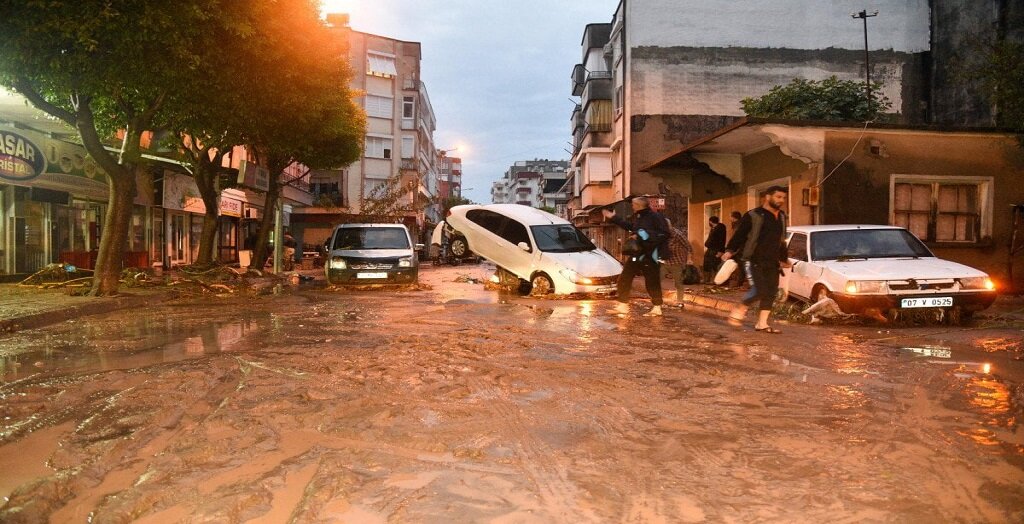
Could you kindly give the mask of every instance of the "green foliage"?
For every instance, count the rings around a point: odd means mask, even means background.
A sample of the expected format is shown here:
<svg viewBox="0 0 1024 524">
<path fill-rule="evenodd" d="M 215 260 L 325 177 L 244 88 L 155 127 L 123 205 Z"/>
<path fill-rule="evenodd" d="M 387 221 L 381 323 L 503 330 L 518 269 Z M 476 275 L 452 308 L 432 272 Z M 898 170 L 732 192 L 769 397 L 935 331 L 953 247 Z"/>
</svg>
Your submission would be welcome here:
<svg viewBox="0 0 1024 524">
<path fill-rule="evenodd" d="M 448 210 L 455 206 L 462 205 L 472 204 L 472 201 L 467 198 L 460 196 L 453 196 L 446 197 L 442 202 L 442 214 L 446 214 Z"/>
<path fill-rule="evenodd" d="M 856 121 L 861 122 L 878 119 L 891 107 L 891 103 L 881 92 L 882 84 L 872 83 L 871 104 L 867 100 L 863 82 L 841 80 L 833 76 L 821 81 L 816 81 L 797 78 L 787 85 L 773 87 L 768 93 L 757 98 L 746 98 L 741 101 L 742 108 L 749 117 L 776 118 L 799 120 Z"/>
<path fill-rule="evenodd" d="M 1004 41 L 989 47 L 982 64 L 977 70 L 972 71 L 972 75 L 980 79 L 983 87 L 991 102 L 995 106 L 998 125 L 1012 129 L 1018 133 L 1022 145 L 1024 145 L 1024 43 Z"/>
</svg>

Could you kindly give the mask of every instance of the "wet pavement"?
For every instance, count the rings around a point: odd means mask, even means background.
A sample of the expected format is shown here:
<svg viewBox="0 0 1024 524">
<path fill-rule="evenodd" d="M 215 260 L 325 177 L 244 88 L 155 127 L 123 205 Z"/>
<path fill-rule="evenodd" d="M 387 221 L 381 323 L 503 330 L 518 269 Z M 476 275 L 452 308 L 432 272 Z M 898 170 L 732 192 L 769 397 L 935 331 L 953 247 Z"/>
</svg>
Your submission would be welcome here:
<svg viewBox="0 0 1024 524">
<path fill-rule="evenodd" d="M 1024 436 L 1019 429 L 1024 403 L 1024 332 L 1018 320 L 989 318 L 964 327 L 808 326 L 782 323 L 783 335 L 765 335 L 730 327 L 713 311 L 668 309 L 665 318 L 647 318 L 642 300 L 623 318 L 608 300 L 546 300 L 500 294 L 472 281 L 490 277 L 487 266 L 424 268 L 422 276 L 432 289 L 389 291 L 331 291 L 310 286 L 278 296 L 192 299 L 87 317 L 0 337 L 0 495 L 8 499 L 0 510 L 2 522 L 710 522 L 930 521 L 1017 522 L 1024 520 Z"/>
</svg>

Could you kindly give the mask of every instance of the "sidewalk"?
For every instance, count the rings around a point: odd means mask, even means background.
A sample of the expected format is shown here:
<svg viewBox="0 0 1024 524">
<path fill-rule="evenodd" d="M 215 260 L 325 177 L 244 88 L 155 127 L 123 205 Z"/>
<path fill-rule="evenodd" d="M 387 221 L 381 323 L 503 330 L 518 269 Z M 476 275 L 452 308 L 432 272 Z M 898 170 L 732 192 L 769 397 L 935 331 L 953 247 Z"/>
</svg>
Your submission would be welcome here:
<svg viewBox="0 0 1024 524">
<path fill-rule="evenodd" d="M 84 316 L 111 312 L 120 309 L 142 307 L 163 302 L 170 298 L 175 288 L 163 286 L 130 287 L 122 285 L 120 289 L 120 295 L 115 297 L 105 297 L 71 296 L 63 289 L 41 289 L 34 287 L 22 287 L 12 283 L 0 284 L 0 334 L 38 327 Z M 301 275 L 323 282 L 323 269 L 318 269 L 293 271 Z M 165 276 L 176 276 L 176 272 L 165 272 Z M 282 275 L 288 275 L 293 272 L 286 272 Z"/>
</svg>

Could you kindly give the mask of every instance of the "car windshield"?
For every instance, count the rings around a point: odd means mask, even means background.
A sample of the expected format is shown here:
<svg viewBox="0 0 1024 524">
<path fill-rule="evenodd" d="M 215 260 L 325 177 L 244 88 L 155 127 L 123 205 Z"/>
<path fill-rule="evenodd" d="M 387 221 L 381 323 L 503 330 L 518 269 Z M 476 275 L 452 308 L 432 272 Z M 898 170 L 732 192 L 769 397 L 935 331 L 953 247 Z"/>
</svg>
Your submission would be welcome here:
<svg viewBox="0 0 1024 524">
<path fill-rule="evenodd" d="M 934 256 L 922 242 L 908 231 L 901 229 L 858 229 L 814 232 L 811 236 L 812 260 L 843 260 L 877 258 L 928 257 Z"/>
<path fill-rule="evenodd" d="M 336 236 L 333 249 L 346 250 L 371 249 L 409 249 L 410 245 L 405 230 L 398 228 L 341 228 Z"/>
<path fill-rule="evenodd" d="M 557 224 L 555 225 L 539 225 L 531 227 L 538 249 L 544 252 L 581 252 L 595 250 L 596 246 L 590 241 L 582 231 L 569 224 Z"/>
</svg>

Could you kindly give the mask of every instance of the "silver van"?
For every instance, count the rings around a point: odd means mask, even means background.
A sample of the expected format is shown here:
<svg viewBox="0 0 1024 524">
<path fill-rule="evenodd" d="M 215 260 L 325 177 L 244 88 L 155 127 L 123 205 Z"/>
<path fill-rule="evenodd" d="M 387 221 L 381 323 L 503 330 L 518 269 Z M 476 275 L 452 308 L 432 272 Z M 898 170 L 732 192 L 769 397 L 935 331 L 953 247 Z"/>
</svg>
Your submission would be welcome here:
<svg viewBox="0 0 1024 524">
<path fill-rule="evenodd" d="M 416 250 L 423 247 L 413 243 L 406 227 L 401 224 L 343 224 L 335 227 L 326 245 L 328 254 L 325 266 L 326 278 L 331 285 L 417 284 L 419 260 Z"/>
</svg>

